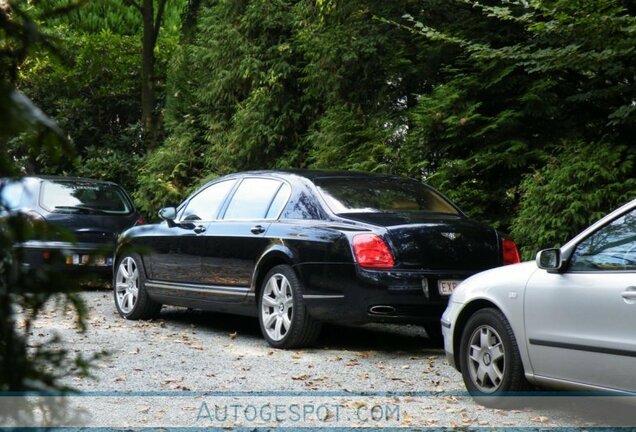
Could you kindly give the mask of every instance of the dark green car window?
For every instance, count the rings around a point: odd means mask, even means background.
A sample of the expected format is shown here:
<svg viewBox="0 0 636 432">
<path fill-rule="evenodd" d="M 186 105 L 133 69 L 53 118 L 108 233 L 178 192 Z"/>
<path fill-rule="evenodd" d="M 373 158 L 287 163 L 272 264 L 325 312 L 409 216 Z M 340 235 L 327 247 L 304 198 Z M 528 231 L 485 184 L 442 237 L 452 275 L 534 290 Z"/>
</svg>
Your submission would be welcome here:
<svg viewBox="0 0 636 432">
<path fill-rule="evenodd" d="M 388 178 L 353 178 L 349 177 L 343 178 L 335 177 L 331 178 L 318 178 L 315 183 L 330 209 L 337 214 L 377 212 L 430 212 L 450 214 L 458 214 L 457 209 L 450 204 L 447 200 L 433 190 L 416 181 Z"/>
</svg>

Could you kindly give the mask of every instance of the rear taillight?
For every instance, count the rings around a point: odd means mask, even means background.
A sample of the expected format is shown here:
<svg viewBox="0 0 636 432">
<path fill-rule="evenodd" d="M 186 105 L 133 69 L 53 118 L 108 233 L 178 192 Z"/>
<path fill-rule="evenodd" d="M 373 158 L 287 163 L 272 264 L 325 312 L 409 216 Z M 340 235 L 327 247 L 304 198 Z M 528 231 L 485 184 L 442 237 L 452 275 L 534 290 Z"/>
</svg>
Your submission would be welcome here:
<svg viewBox="0 0 636 432">
<path fill-rule="evenodd" d="M 394 266 L 394 259 L 388 247 L 384 241 L 380 236 L 372 234 L 360 234 L 353 237 L 353 248 L 358 263 L 361 267 L 378 269 L 391 268 Z"/>
<path fill-rule="evenodd" d="M 145 220 L 143 216 L 140 216 L 136 221 L 134 225 L 134 226 L 143 225 L 145 224 Z"/>
<path fill-rule="evenodd" d="M 515 243 L 512 239 L 503 239 L 502 244 L 502 251 L 503 265 L 515 264 L 520 262 L 520 256 L 517 247 Z"/>
</svg>

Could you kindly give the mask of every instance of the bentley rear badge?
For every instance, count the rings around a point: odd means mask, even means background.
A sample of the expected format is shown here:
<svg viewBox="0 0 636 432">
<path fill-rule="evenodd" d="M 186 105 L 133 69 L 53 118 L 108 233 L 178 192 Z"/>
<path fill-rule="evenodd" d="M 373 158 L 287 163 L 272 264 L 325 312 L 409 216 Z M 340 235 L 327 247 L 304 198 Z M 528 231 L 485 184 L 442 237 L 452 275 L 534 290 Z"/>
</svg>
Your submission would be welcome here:
<svg viewBox="0 0 636 432">
<path fill-rule="evenodd" d="M 461 234 L 460 233 L 452 232 L 442 232 L 441 235 L 449 239 L 450 240 L 455 240 L 461 236 Z"/>
</svg>

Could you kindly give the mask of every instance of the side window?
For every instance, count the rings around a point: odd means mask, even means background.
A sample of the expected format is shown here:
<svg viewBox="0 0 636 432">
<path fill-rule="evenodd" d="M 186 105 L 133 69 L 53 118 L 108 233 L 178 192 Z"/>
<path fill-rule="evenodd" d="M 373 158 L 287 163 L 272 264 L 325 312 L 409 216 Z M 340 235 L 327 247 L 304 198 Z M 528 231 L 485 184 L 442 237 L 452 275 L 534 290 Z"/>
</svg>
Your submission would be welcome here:
<svg viewBox="0 0 636 432">
<path fill-rule="evenodd" d="M 197 220 L 210 221 L 216 219 L 220 208 L 227 195 L 235 184 L 236 180 L 227 180 L 212 185 L 198 192 L 188 203 L 182 215 L 182 220 L 188 221 Z"/>
<path fill-rule="evenodd" d="M 291 192 L 291 188 L 288 184 L 283 183 L 273 200 L 266 215 L 265 219 L 276 219 L 279 215 L 286 204 L 290 196 Z"/>
<path fill-rule="evenodd" d="M 293 201 L 288 203 L 281 217 L 284 219 L 323 220 L 327 217 L 317 200 L 313 195 L 306 192 L 301 192 Z"/>
<path fill-rule="evenodd" d="M 279 180 L 256 178 L 245 178 L 236 191 L 230 202 L 223 218 L 226 220 L 256 220 L 265 218 L 275 195 L 279 190 L 281 183 Z"/>
<path fill-rule="evenodd" d="M 636 271 L 636 210 L 633 210 L 600 229 L 577 245 L 570 262 L 570 271 Z"/>
<path fill-rule="evenodd" d="M 17 208 L 20 204 L 23 195 L 24 189 L 23 185 L 19 182 L 13 182 L 0 185 L 0 190 L 2 202 L 2 206 L 8 209 L 13 209 Z"/>
</svg>

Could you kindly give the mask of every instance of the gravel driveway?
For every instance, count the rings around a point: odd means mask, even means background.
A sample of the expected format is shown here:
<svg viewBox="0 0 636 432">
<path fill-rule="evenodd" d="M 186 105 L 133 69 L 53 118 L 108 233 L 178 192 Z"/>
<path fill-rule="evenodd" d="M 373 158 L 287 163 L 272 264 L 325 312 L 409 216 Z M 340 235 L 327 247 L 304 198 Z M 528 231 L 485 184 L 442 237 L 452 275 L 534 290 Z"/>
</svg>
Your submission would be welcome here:
<svg viewBox="0 0 636 432">
<path fill-rule="evenodd" d="M 160 318 L 151 322 L 123 320 L 116 312 L 110 290 L 93 290 L 84 293 L 89 309 L 88 331 L 77 335 L 72 326 L 72 317 L 53 311 L 47 312 L 37 321 L 33 336 L 36 343 L 47 341 L 56 331 L 70 350 L 88 354 L 101 350 L 109 351 L 109 356 L 98 361 L 93 379 L 69 378 L 68 384 L 112 404 L 114 410 L 122 410 L 118 396 L 129 395 L 126 413 L 120 423 L 112 424 L 113 412 L 106 408 L 92 414 L 94 423 L 116 426 L 136 425 L 239 426 L 253 427 L 279 425 L 340 426 L 519 427 L 590 426 L 598 420 L 594 414 L 582 416 L 570 407 L 553 409 L 550 402 L 530 408 L 502 410 L 484 408 L 466 396 L 460 374 L 448 365 L 441 350 L 431 347 L 422 328 L 413 326 L 371 325 L 360 327 L 326 326 L 314 348 L 297 351 L 272 350 L 263 339 L 256 319 L 167 307 L 163 309 Z M 230 415 L 219 416 L 218 408 L 230 405 Z M 289 404 L 300 404 L 300 414 L 296 417 Z"/>
</svg>

